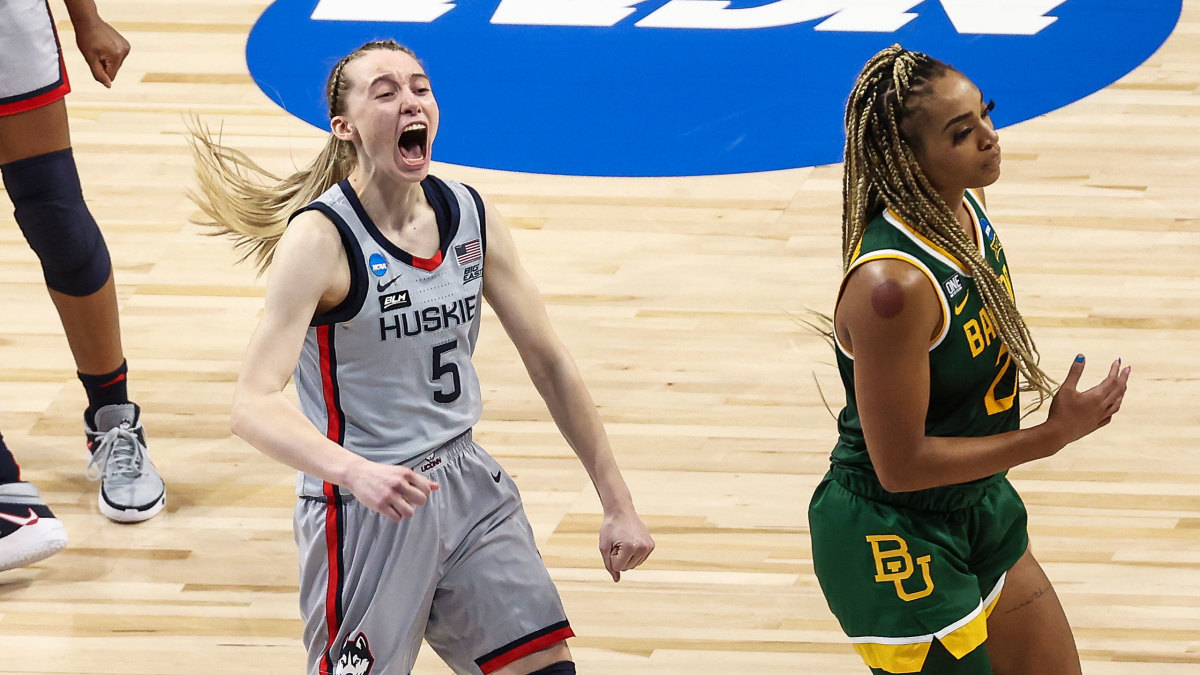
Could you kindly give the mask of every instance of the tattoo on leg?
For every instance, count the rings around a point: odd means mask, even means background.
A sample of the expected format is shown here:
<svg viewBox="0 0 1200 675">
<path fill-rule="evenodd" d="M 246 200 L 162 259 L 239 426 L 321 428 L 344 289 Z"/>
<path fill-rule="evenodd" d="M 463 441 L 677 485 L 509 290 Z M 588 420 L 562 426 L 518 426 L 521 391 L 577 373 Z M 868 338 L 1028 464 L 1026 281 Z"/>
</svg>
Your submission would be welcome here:
<svg viewBox="0 0 1200 675">
<path fill-rule="evenodd" d="M 1006 611 L 1005 614 L 1010 614 L 1019 610 L 1033 603 L 1051 589 L 1050 585 L 1046 585 L 1039 588 L 1032 593 L 1030 597 L 1020 604 Z"/>
</svg>

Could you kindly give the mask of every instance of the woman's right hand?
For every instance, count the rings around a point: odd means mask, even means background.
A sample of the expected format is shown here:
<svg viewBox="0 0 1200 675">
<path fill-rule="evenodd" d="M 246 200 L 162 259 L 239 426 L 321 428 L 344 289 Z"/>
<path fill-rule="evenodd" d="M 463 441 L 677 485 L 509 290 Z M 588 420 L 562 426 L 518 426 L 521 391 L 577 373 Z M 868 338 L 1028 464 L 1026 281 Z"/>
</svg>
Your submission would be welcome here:
<svg viewBox="0 0 1200 675">
<path fill-rule="evenodd" d="M 414 515 L 415 508 L 425 504 L 431 492 L 438 489 L 439 485 L 425 476 L 406 467 L 382 464 L 360 458 L 347 476 L 346 485 L 358 500 L 370 508 L 397 523 Z"/>
<path fill-rule="evenodd" d="M 1122 369 L 1120 359 L 1114 361 L 1106 378 L 1094 387 L 1082 392 L 1076 389 L 1085 365 L 1084 357 L 1080 354 L 1071 367 L 1067 376 L 1053 398 L 1046 423 L 1052 426 L 1060 433 L 1063 445 L 1079 439 L 1108 424 L 1120 408 L 1127 388 L 1127 383 L 1132 367 L 1128 366 Z"/>
</svg>

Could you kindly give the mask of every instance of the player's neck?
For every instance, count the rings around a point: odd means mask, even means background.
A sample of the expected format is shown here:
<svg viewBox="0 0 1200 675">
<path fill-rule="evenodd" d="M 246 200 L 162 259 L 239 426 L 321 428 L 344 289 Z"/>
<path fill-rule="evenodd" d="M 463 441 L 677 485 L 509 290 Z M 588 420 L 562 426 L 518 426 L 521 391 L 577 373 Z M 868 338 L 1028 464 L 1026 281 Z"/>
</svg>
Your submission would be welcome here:
<svg viewBox="0 0 1200 675">
<path fill-rule="evenodd" d="M 349 178 L 350 183 L 367 213 L 375 224 L 382 230 L 393 229 L 397 231 L 429 210 L 421 184 L 417 182 L 398 181 L 378 174 L 369 175 L 357 167 Z"/>
<path fill-rule="evenodd" d="M 969 238 L 974 239 L 974 225 L 966 206 L 965 201 L 965 189 L 961 188 L 956 189 L 938 190 L 939 194 L 954 214 L 964 232 Z"/>
</svg>

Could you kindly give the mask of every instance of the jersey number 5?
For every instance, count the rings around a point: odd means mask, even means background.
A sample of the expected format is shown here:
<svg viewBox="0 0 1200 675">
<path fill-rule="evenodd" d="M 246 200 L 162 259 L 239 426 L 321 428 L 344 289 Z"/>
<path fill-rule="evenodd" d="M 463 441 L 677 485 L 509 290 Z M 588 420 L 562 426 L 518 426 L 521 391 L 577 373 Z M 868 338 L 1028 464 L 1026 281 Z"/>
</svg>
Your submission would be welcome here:
<svg viewBox="0 0 1200 675">
<path fill-rule="evenodd" d="M 436 402 L 446 404 L 453 402 L 461 395 L 461 383 L 459 369 L 455 362 L 443 363 L 442 358 L 447 352 L 451 352 L 457 348 L 457 340 L 452 340 L 433 347 L 432 354 L 432 379 L 435 383 L 443 378 L 447 374 L 451 376 L 451 387 L 449 391 L 442 389 L 434 391 L 433 397 Z"/>
</svg>

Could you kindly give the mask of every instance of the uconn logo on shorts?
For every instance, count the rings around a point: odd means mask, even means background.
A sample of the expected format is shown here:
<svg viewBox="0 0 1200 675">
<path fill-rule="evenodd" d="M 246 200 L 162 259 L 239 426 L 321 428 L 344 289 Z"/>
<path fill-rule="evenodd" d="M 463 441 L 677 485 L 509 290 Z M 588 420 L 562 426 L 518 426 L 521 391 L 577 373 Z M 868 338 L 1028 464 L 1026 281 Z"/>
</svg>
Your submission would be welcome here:
<svg viewBox="0 0 1200 675">
<path fill-rule="evenodd" d="M 249 37 L 246 54 L 254 79 L 266 94 L 290 112 L 323 129 L 329 129 L 321 90 L 333 62 L 367 40 L 390 37 L 411 47 L 426 63 L 443 114 L 433 158 L 476 167 L 554 174 L 617 176 L 709 175 L 793 168 L 840 162 L 844 141 L 842 121 L 848 91 L 866 58 L 893 42 L 937 56 L 968 74 L 999 105 L 994 118 L 1003 127 L 1052 111 L 1104 88 L 1142 63 L 1163 43 L 1179 19 L 1183 0 L 600 0 L 277 0 L 260 18 Z"/>
</svg>

